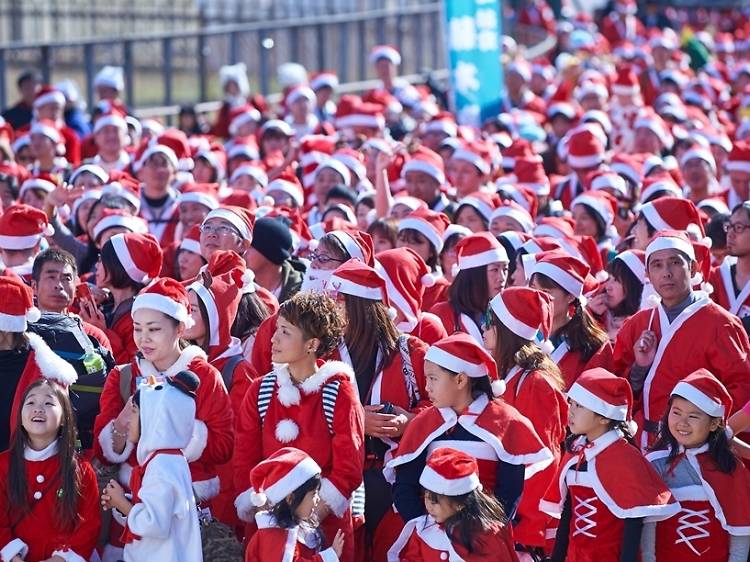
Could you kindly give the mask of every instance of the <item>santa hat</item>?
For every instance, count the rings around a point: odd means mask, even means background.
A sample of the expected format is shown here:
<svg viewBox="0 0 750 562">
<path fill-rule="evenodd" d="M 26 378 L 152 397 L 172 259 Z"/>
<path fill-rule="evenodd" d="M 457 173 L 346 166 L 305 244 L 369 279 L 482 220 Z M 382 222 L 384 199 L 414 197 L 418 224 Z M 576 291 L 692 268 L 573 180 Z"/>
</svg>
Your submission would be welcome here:
<svg viewBox="0 0 750 562">
<path fill-rule="evenodd" d="M 517 158 L 534 158 L 541 161 L 541 157 L 536 154 L 533 150 L 531 144 L 528 140 L 521 138 L 513 139 L 513 143 L 502 151 L 502 167 L 505 169 L 514 169 Z"/>
<path fill-rule="evenodd" d="M 497 237 L 502 244 L 502 239 L 505 240 L 509 244 L 513 251 L 517 253 L 524 244 L 532 239 L 530 235 L 524 233 L 513 231 L 507 231 L 500 233 Z"/>
<path fill-rule="evenodd" d="M 397 205 L 402 205 L 408 208 L 411 212 L 421 209 L 425 210 L 428 209 L 426 202 L 419 198 L 406 195 L 401 195 L 393 198 L 392 201 L 391 210 Z"/>
<path fill-rule="evenodd" d="M 251 135 L 244 137 L 234 138 L 227 152 L 227 159 L 230 160 L 242 156 L 249 160 L 259 160 L 260 158 L 256 137 Z"/>
<path fill-rule="evenodd" d="M 457 234 L 461 236 L 461 238 L 472 235 L 473 234 L 471 230 L 463 226 L 456 224 L 450 224 L 443 234 L 442 239 L 444 243 L 452 236 Z"/>
<path fill-rule="evenodd" d="M 102 197 L 117 197 L 125 199 L 129 203 L 138 211 L 141 203 L 140 194 L 140 185 L 137 180 L 125 175 L 120 176 L 113 176 L 108 184 L 104 185 L 102 189 Z"/>
<path fill-rule="evenodd" d="M 682 199 L 682 192 L 678 185 L 667 175 L 660 175 L 650 178 L 646 178 L 643 184 L 640 199 L 640 203 L 645 203 L 658 193 L 663 193 L 671 199 Z"/>
<path fill-rule="evenodd" d="M 46 236 L 54 235 L 54 229 L 49 223 L 46 214 L 40 210 L 25 204 L 16 204 L 6 209 L 0 217 L 0 248 L 7 250 L 19 250 L 33 248 Z"/>
<path fill-rule="evenodd" d="M 680 165 L 683 169 L 689 160 L 695 159 L 699 159 L 704 161 L 709 164 L 709 166 L 715 175 L 717 169 L 715 159 L 709 148 L 701 146 L 696 144 L 685 152 L 680 159 Z"/>
<path fill-rule="evenodd" d="M 576 205 L 581 204 L 592 210 L 604 223 L 606 228 L 613 224 L 617 210 L 617 200 L 610 194 L 604 191 L 589 191 L 581 194 L 574 199 L 571 204 L 571 209 Z"/>
<path fill-rule="evenodd" d="M 396 47 L 388 45 L 379 45 L 372 49 L 369 59 L 371 64 L 373 64 L 382 59 L 385 59 L 397 66 L 401 65 L 402 59 L 400 53 Z"/>
<path fill-rule="evenodd" d="M 492 385 L 493 395 L 498 396 L 505 391 L 505 385 L 503 381 L 498 380 L 497 367 L 493 357 L 468 334 L 461 332 L 457 332 L 452 335 L 442 339 L 431 346 L 425 355 L 425 361 L 429 361 L 453 373 L 463 373 L 471 378 L 489 377 Z"/>
<path fill-rule="evenodd" d="M 538 197 L 546 196 L 550 194 L 550 181 L 544 169 L 543 160 L 537 155 L 527 157 L 514 157 L 514 173 L 519 187 L 529 189 Z"/>
<path fill-rule="evenodd" d="M 159 243 L 153 235 L 132 232 L 117 234 L 108 241 L 112 246 L 119 261 L 130 278 L 137 283 L 145 284 L 158 276 L 162 266 L 162 251 Z"/>
<path fill-rule="evenodd" d="M 631 64 L 620 66 L 617 70 L 617 75 L 612 86 L 613 93 L 624 96 L 634 96 L 640 93 L 640 86 L 636 75 Z"/>
<path fill-rule="evenodd" d="M 41 119 L 33 122 L 29 131 L 31 135 L 36 134 L 42 135 L 51 140 L 55 145 L 61 145 L 64 141 L 61 133 L 56 122 L 49 119 Z"/>
<path fill-rule="evenodd" d="M 321 72 L 313 75 L 310 81 L 310 88 L 316 92 L 321 89 L 327 87 L 335 90 L 339 85 L 339 80 L 336 74 L 332 72 Z"/>
<path fill-rule="evenodd" d="M 515 334 L 525 340 L 534 341 L 540 331 L 543 340 L 548 340 L 551 332 L 552 320 L 552 300 L 548 294 L 528 287 L 508 287 L 490 301 L 490 306 L 500 322 Z"/>
<path fill-rule="evenodd" d="M 41 313 L 34 305 L 34 297 L 30 288 L 19 279 L 6 276 L 0 276 L 0 294 L 4 295 L 0 302 L 0 331 L 5 332 L 22 333 L 27 331 L 27 322 L 35 322 L 40 319 Z"/>
<path fill-rule="evenodd" d="M 294 133 L 290 125 L 282 120 L 276 119 L 272 119 L 263 124 L 260 130 L 260 138 L 262 138 L 265 133 L 271 130 L 277 131 L 288 137 L 294 137 Z"/>
<path fill-rule="evenodd" d="M 36 94 L 33 103 L 33 108 L 37 109 L 42 106 L 47 104 L 54 103 L 62 107 L 67 103 L 63 92 L 49 85 L 43 85 Z"/>
<path fill-rule="evenodd" d="M 223 146 L 213 142 L 209 147 L 202 148 L 196 152 L 194 160 L 201 159 L 205 160 L 216 172 L 216 181 L 220 182 L 225 178 L 227 165 L 227 156 Z"/>
<path fill-rule="evenodd" d="M 581 259 L 558 252 L 551 252 L 542 254 L 536 261 L 527 276 L 530 278 L 535 274 L 541 274 L 549 278 L 571 295 L 578 298 L 582 298 L 585 283 L 590 271 L 589 266 Z"/>
<path fill-rule="evenodd" d="M 94 124 L 93 133 L 95 134 L 105 127 L 108 126 L 113 126 L 123 132 L 127 132 L 128 126 L 125 116 L 117 109 L 113 107 L 106 112 L 98 116 Z"/>
<path fill-rule="evenodd" d="M 575 229 L 575 223 L 571 217 L 543 217 L 540 222 L 535 228 L 533 234 L 536 237 L 545 236 L 561 240 L 575 236 L 574 227 Z"/>
<path fill-rule="evenodd" d="M 190 328 L 195 324 L 190 314 L 190 305 L 186 288 L 181 283 L 171 278 L 163 277 L 155 280 L 140 292 L 136 297 L 132 305 L 131 312 L 132 317 L 138 310 L 145 309 L 158 311 L 184 324 L 186 328 Z"/>
<path fill-rule="evenodd" d="M 464 143 L 451 154 L 451 159 L 458 160 L 462 160 L 468 162 L 476 167 L 482 174 L 486 175 L 490 174 L 492 167 L 491 154 L 488 145 L 479 141 L 475 141 L 470 143 Z"/>
<path fill-rule="evenodd" d="M 659 232 L 649 243 L 645 251 L 646 265 L 652 254 L 660 250 L 671 249 L 679 250 L 688 256 L 691 261 L 696 261 L 696 255 L 693 245 L 687 235 L 683 231 L 667 230 Z"/>
<path fill-rule="evenodd" d="M 347 232 L 357 230 L 356 224 L 350 222 L 342 217 L 337 216 L 333 216 L 313 225 L 309 226 L 310 240 L 309 246 L 311 250 L 316 250 L 318 243 L 318 241 L 328 234 L 338 231 L 345 231 Z M 354 243 L 352 239 L 349 243 Z"/>
<path fill-rule="evenodd" d="M 291 197 L 297 207 L 302 207 L 304 204 L 304 195 L 302 186 L 297 182 L 287 180 L 278 178 L 269 183 L 266 189 L 266 193 L 269 194 L 275 191 L 279 191 L 285 193 Z"/>
<path fill-rule="evenodd" d="M 109 180 L 109 175 L 102 167 L 95 164 L 85 164 L 76 168 L 71 174 L 68 180 L 69 184 L 74 184 L 77 178 L 84 173 L 89 173 L 96 177 L 103 185 Z"/>
<path fill-rule="evenodd" d="M 334 230 L 325 234 L 335 238 L 346 250 L 350 258 L 356 259 L 371 267 L 374 267 L 374 248 L 372 238 L 368 233 L 352 229 L 345 230 Z"/>
<path fill-rule="evenodd" d="M 450 112 L 441 112 L 435 116 L 429 121 L 423 125 L 423 133 L 437 132 L 445 134 L 449 137 L 456 137 L 458 132 L 458 127 L 454 117 Z"/>
<path fill-rule="evenodd" d="M 384 281 L 390 303 L 400 311 L 405 320 L 397 327 L 404 333 L 410 333 L 418 323 L 418 318 L 421 311 L 424 288 L 433 286 L 435 281 L 424 261 L 419 255 L 410 248 L 403 247 L 384 251 L 376 255 L 375 269 Z"/>
<path fill-rule="evenodd" d="M 219 276 L 212 276 L 208 271 L 198 276 L 197 280 L 186 287 L 194 292 L 205 309 L 206 313 L 206 324 L 209 347 L 223 346 L 222 352 L 229 346 L 231 337 L 230 333 L 232 324 L 236 316 L 242 293 L 242 275 L 247 269 L 243 267 L 235 276 L 232 271 Z"/>
<path fill-rule="evenodd" d="M 626 378 L 617 376 L 602 368 L 597 368 L 584 371 L 573 384 L 567 394 L 568 398 L 575 401 L 582 406 L 607 419 L 626 422 L 632 420 L 633 394 L 629 383 Z"/>
<path fill-rule="evenodd" d="M 645 267 L 646 259 L 646 255 L 644 251 L 638 250 L 627 250 L 617 254 L 612 260 L 621 260 L 643 285 L 646 281 L 646 271 Z"/>
<path fill-rule="evenodd" d="M 321 162 L 315 171 L 315 175 L 319 174 L 321 170 L 328 168 L 338 173 L 342 178 L 342 183 L 347 186 L 351 186 L 351 173 L 349 169 L 341 160 L 331 157 Z"/>
<path fill-rule="evenodd" d="M 315 92 L 309 87 L 305 85 L 299 85 L 292 88 L 287 94 L 285 99 L 285 103 L 287 107 L 301 99 L 305 99 L 314 104 L 316 100 Z"/>
<path fill-rule="evenodd" d="M 203 220 L 202 225 L 207 223 L 210 219 L 221 219 L 230 223 L 233 227 L 237 229 L 242 239 L 247 240 L 251 239 L 255 220 L 255 216 L 248 210 L 240 207 L 230 206 L 222 206 L 209 212 Z"/>
<path fill-rule="evenodd" d="M 140 217 L 134 216 L 120 209 L 104 209 L 101 217 L 95 225 L 93 231 L 93 239 L 98 240 L 100 235 L 105 231 L 111 228 L 119 227 L 126 228 L 128 231 L 143 234 L 148 233 L 148 226 L 144 219 Z"/>
<path fill-rule="evenodd" d="M 588 129 L 582 129 L 570 135 L 567 142 L 567 163 L 574 168 L 588 168 L 596 166 L 604 162 L 605 148 L 599 137 Z"/>
<path fill-rule="evenodd" d="M 235 169 L 230 178 L 229 183 L 231 185 L 235 183 L 240 176 L 248 176 L 253 178 L 262 188 L 266 188 L 268 184 L 268 178 L 266 172 L 260 166 L 251 164 L 244 164 Z"/>
<path fill-rule="evenodd" d="M 592 191 L 610 190 L 616 194 L 626 198 L 629 194 L 628 187 L 623 177 L 613 171 L 604 171 L 599 170 L 592 172 L 587 178 Z"/>
<path fill-rule="evenodd" d="M 404 164 L 400 177 L 405 178 L 407 172 L 416 171 L 425 173 L 433 178 L 441 185 L 445 183 L 444 163 L 440 155 L 426 147 L 420 146 L 414 152 L 410 154 L 410 159 Z"/>
<path fill-rule="evenodd" d="M 101 190 L 95 189 L 90 189 L 82 193 L 73 203 L 71 210 L 71 221 L 77 224 L 77 214 L 78 210 L 83 203 L 93 200 L 97 201 L 101 199 L 102 195 Z M 83 226 L 82 224 L 77 226 Z"/>
<path fill-rule="evenodd" d="M 398 223 L 398 231 L 399 233 L 405 230 L 415 230 L 424 236 L 431 244 L 435 248 L 437 255 L 443 250 L 443 234 L 450 224 L 450 221 L 445 214 L 427 209 L 420 209 L 410 213 Z"/>
<path fill-rule="evenodd" d="M 525 210 L 532 218 L 536 217 L 538 208 L 538 199 L 536 193 L 530 189 L 519 184 L 509 183 L 503 180 L 506 178 L 501 178 L 496 181 L 495 185 L 498 195 L 501 199 L 508 198 Z"/>
<path fill-rule="evenodd" d="M 419 480 L 420 485 L 428 491 L 445 496 L 461 496 L 481 488 L 476 458 L 462 451 L 447 447 L 440 447 L 433 450 L 428 457 L 426 463 Z"/>
<path fill-rule="evenodd" d="M 315 172 L 320 163 L 328 159 L 333 153 L 335 149 L 335 140 L 332 136 L 318 135 L 306 135 L 300 141 L 300 161 L 303 171 L 303 185 L 308 188 L 312 186 L 315 176 Z"/>
<path fill-rule="evenodd" d="M 689 401 L 710 417 L 719 418 L 726 424 L 727 418 L 731 412 L 733 401 L 725 385 L 706 369 L 700 368 L 678 382 L 669 396 L 679 396 Z"/>
<path fill-rule="evenodd" d="M 728 156 L 726 164 L 726 168 L 729 172 L 734 171 L 750 172 L 750 142 L 740 140 L 736 140 L 731 151 Z"/>
<path fill-rule="evenodd" d="M 382 129 L 385 127 L 384 106 L 380 104 L 360 101 L 352 105 L 339 106 L 336 115 L 335 125 L 337 129 L 342 129 L 358 127 L 374 129 Z"/>
<path fill-rule="evenodd" d="M 154 138 L 146 145 L 137 161 L 137 166 L 134 165 L 135 172 L 143 167 L 150 157 L 158 153 L 163 154 L 167 159 L 175 170 L 184 171 L 192 170 L 193 164 L 189 142 L 185 133 L 177 129 L 167 129 L 160 135 Z"/>
<path fill-rule="evenodd" d="M 345 294 L 369 300 L 381 301 L 386 307 L 390 307 L 385 280 L 374 268 L 367 265 L 358 259 L 350 259 L 335 270 L 329 280 L 327 287 L 337 293 Z"/>
<path fill-rule="evenodd" d="M 649 108 L 642 111 L 638 116 L 633 126 L 633 129 L 644 128 L 648 129 L 658 137 L 664 148 L 671 150 L 673 143 L 673 138 L 662 118 L 651 109 Z"/>
<path fill-rule="evenodd" d="M 476 268 L 499 262 L 508 263 L 509 259 L 504 247 L 497 240 L 493 235 L 488 232 L 480 232 L 464 238 L 459 241 L 455 248 L 457 255 L 457 263 L 454 268 L 454 275 L 460 271 L 464 271 L 468 269 Z"/>
<path fill-rule="evenodd" d="M 637 185 L 641 183 L 643 175 L 643 161 L 635 156 L 635 155 L 618 152 L 613 156 L 611 164 L 611 169 L 619 175 Z"/>
<path fill-rule="evenodd" d="M 730 210 L 725 201 L 721 197 L 717 196 L 716 197 L 712 197 L 701 200 L 697 205 L 697 208 L 700 210 L 709 209 L 715 213 L 724 214 L 730 214 Z"/>
<path fill-rule="evenodd" d="M 43 172 L 24 181 L 21 186 L 19 193 L 18 199 L 21 200 L 26 192 L 31 189 L 37 189 L 49 194 L 57 188 L 58 184 L 58 180 L 56 176 L 50 173 Z"/>
<path fill-rule="evenodd" d="M 262 507 L 267 504 L 272 505 L 278 504 L 304 484 L 311 479 L 321 474 L 321 469 L 315 461 L 306 453 L 299 449 L 291 447 L 285 447 L 278 450 L 256 465 L 250 473 L 250 480 L 252 487 L 250 498 L 251 503 L 257 507 Z"/>
<path fill-rule="evenodd" d="M 357 182 L 361 182 L 367 178 L 367 171 L 364 162 L 364 156 L 362 152 L 348 147 L 344 147 L 336 151 L 333 155 L 333 160 L 342 162 L 353 175 L 349 183 L 353 185 L 353 181 L 356 177 Z"/>
<path fill-rule="evenodd" d="M 674 197 L 662 197 L 646 204 L 641 207 L 641 213 L 652 227 L 658 231 L 667 230 L 678 230 L 687 231 L 700 238 L 706 237 L 699 211 L 690 200 Z"/>
<path fill-rule="evenodd" d="M 237 84 L 241 96 L 247 96 L 250 92 L 249 82 L 247 76 L 247 66 L 243 63 L 237 63 L 232 65 L 225 65 L 220 68 L 219 72 L 220 82 L 222 89 L 226 88 L 227 83 L 231 81 Z"/>
<path fill-rule="evenodd" d="M 262 117 L 259 111 L 254 107 L 248 104 L 246 104 L 232 110 L 229 117 L 230 121 L 228 129 L 230 136 L 234 137 L 238 135 L 240 128 L 249 123 L 259 123 Z"/>
<path fill-rule="evenodd" d="M 562 116 L 571 121 L 575 120 L 578 116 L 578 111 L 573 104 L 566 102 L 557 102 L 550 105 L 547 111 L 548 120 L 551 121 L 558 116 Z"/>
<path fill-rule="evenodd" d="M 218 184 L 196 183 L 192 183 L 184 186 L 178 198 L 178 203 L 196 203 L 205 206 L 211 211 L 219 207 L 218 196 Z"/>
<path fill-rule="evenodd" d="M 611 121 L 607 113 L 603 111 L 595 109 L 591 109 L 584 113 L 581 118 L 581 124 L 595 124 L 602 130 L 607 137 L 611 134 L 613 126 Z"/>
<path fill-rule="evenodd" d="M 196 224 L 191 227 L 185 235 L 180 243 L 179 248 L 181 250 L 189 251 L 196 254 L 201 255 L 200 246 L 200 226 Z"/>
<path fill-rule="evenodd" d="M 97 74 L 94 79 L 94 87 L 105 86 L 120 92 L 124 91 L 124 71 L 122 67 L 114 66 L 104 66 Z"/>
<path fill-rule="evenodd" d="M 456 216 L 458 216 L 460 209 L 465 205 L 472 207 L 485 221 L 489 222 L 493 214 L 493 212 L 500 202 L 497 196 L 486 192 L 478 191 L 472 193 L 458 201 L 456 212 Z"/>
<path fill-rule="evenodd" d="M 529 213 L 519 205 L 512 201 L 506 201 L 504 204 L 493 211 L 490 217 L 490 223 L 495 219 L 501 217 L 507 217 L 512 219 L 519 223 L 524 233 L 530 234 L 534 228 L 534 223 L 533 219 Z"/>
</svg>

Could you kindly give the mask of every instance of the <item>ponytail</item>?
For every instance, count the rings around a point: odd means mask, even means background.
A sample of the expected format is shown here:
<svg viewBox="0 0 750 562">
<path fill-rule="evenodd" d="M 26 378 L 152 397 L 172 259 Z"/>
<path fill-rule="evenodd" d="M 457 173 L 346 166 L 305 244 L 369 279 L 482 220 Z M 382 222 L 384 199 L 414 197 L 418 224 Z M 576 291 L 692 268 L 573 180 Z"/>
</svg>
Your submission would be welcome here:
<svg viewBox="0 0 750 562">
<path fill-rule="evenodd" d="M 559 330 L 557 336 L 563 336 L 567 342 L 571 351 L 580 353 L 583 362 L 588 362 L 609 339 L 607 334 L 599 325 L 589 312 L 582 304 L 580 299 L 576 298 L 573 302 L 574 312 L 572 317 L 568 323 Z"/>
</svg>

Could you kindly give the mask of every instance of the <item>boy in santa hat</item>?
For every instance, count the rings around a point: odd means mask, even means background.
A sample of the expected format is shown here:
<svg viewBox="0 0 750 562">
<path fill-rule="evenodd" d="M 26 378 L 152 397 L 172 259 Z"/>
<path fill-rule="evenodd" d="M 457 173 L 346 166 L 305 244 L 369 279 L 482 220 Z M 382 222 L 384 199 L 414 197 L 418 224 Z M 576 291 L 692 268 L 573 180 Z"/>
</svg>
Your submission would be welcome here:
<svg viewBox="0 0 750 562">
<path fill-rule="evenodd" d="M 47 216 L 42 211 L 27 205 L 17 204 L 8 208 L 0 218 L 0 254 L 5 273 L 17 276 L 27 283 L 31 284 L 31 275 L 34 259 L 39 252 L 45 236 L 51 236 L 54 232 L 48 221 Z"/>
</svg>

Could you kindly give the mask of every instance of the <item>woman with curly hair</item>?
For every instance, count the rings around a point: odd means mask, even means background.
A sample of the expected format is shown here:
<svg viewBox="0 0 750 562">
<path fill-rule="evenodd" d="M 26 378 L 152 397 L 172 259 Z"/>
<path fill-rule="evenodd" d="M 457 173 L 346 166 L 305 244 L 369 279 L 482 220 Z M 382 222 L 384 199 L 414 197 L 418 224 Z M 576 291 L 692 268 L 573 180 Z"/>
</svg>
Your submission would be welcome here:
<svg viewBox="0 0 750 562">
<path fill-rule="evenodd" d="M 316 512 L 324 538 L 323 548 L 330 546 L 339 528 L 344 532 L 343 562 L 354 560 L 353 524 L 348 500 L 362 483 L 364 456 L 364 422 L 351 367 L 343 362 L 331 361 L 320 364 L 320 359 L 336 348 L 343 334 L 344 324 L 333 299 L 320 293 L 301 292 L 282 304 L 280 308 L 272 343 L 273 371 L 251 383 L 240 409 L 236 434 L 234 462 L 236 490 L 243 490 L 234 503 L 241 520 L 252 523 L 254 511 L 260 507 L 257 495 L 250 485 L 250 472 L 259 463 L 283 447 L 295 447 L 309 454 L 322 469 L 320 499 Z"/>
</svg>

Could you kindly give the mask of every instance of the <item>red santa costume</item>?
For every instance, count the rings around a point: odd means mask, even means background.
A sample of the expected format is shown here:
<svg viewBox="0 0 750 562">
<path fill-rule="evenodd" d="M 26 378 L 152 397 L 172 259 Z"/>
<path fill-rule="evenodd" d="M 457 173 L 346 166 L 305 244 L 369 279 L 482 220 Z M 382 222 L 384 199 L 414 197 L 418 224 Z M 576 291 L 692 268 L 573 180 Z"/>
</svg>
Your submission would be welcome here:
<svg viewBox="0 0 750 562">
<path fill-rule="evenodd" d="M 714 290 L 711 294 L 711 298 L 719 305 L 734 315 L 743 318 L 750 315 L 750 282 L 746 283 L 743 287 L 737 287 L 738 291 L 735 289 L 736 285 L 735 267 L 737 262 L 737 258 L 733 256 L 726 256 L 721 265 L 717 267 L 713 270 L 709 281 Z"/>
<path fill-rule="evenodd" d="M 257 529 L 249 543 L 245 555 L 245 562 L 267 561 L 272 562 L 338 562 L 339 559 L 331 547 L 319 552 L 320 535 L 313 529 L 297 525 L 282 527 L 272 514 L 270 510 L 311 479 L 321 476 L 321 468 L 311 457 L 301 450 L 293 447 L 284 447 L 275 452 L 267 459 L 259 463 L 250 473 L 250 480 L 255 491 L 251 496 L 252 503 L 259 508 L 267 507 L 254 515 Z"/>
<path fill-rule="evenodd" d="M 564 151 L 567 164 L 574 169 L 589 169 L 600 166 L 605 161 L 606 149 L 605 145 L 606 139 L 602 133 L 600 137 L 589 128 L 578 128 L 573 130 L 560 141 Z M 581 180 L 574 171 L 562 182 L 554 188 L 554 199 L 559 200 L 564 209 L 570 209 L 573 201 L 584 189 Z"/>
<path fill-rule="evenodd" d="M 636 448 L 629 444 L 618 429 L 612 429 L 589 443 L 584 435 L 575 442 L 575 453 L 565 453 L 558 472 L 557 483 L 552 484 L 540 504 L 540 508 L 554 517 L 562 518 L 556 542 L 554 558 L 590 562 L 615 562 L 621 560 L 621 551 L 626 548 L 636 559 L 640 532 L 640 521 L 627 524 L 626 520 L 636 520 L 647 517 L 651 520 L 665 519 L 679 512 L 679 505 L 656 472 Z M 611 420 L 623 422 L 630 420 L 632 411 L 632 392 L 627 381 L 603 369 L 592 369 L 583 373 L 569 390 L 568 396 L 582 407 Z M 637 529 L 631 537 L 628 533 L 633 528 Z"/>
<path fill-rule="evenodd" d="M 730 560 L 746 560 L 750 541 L 750 473 L 739 459 L 732 473 L 722 470 L 709 450 L 709 443 L 687 449 L 676 444 L 675 450 L 660 450 L 649 454 L 647 458 L 662 477 L 680 504 L 680 512 L 669 519 L 644 526 L 643 562 L 653 562 L 660 560 L 695 560 L 715 562 Z M 709 416 L 723 420 L 717 431 L 723 431 L 732 405 L 732 400 L 726 388 L 710 373 L 704 369 L 699 369 L 678 383 L 670 394 L 687 400 Z"/>
<path fill-rule="evenodd" d="M 350 507 L 350 498 L 363 481 L 364 443 L 364 425 L 362 411 L 354 384 L 354 374 L 349 366 L 341 362 L 331 361 L 325 363 L 312 375 L 299 385 L 294 384 L 286 364 L 277 364 L 271 372 L 251 384 L 240 409 L 234 450 L 235 488 L 243 491 L 234 502 L 241 520 L 248 521 L 252 507 L 251 496 L 253 492 L 249 478 L 251 470 L 270 455 L 289 444 L 306 452 L 322 467 L 321 498 L 332 511 L 321 523 L 324 534 L 330 541 L 341 528 L 346 536 L 342 560 L 351 561 L 354 554 L 353 525 Z M 248 528 L 248 536 L 253 530 Z"/>
<path fill-rule="evenodd" d="M 34 450 L 28 446 L 24 449 L 24 467 L 27 486 L 27 510 L 21 513 L 11 509 L 9 494 L 10 477 L 9 473 L 10 451 L 0 452 L 0 558 L 4 561 L 12 561 L 16 555 L 22 560 L 35 561 L 46 560 L 57 556 L 67 562 L 85 562 L 91 559 L 95 549 L 100 527 L 99 494 L 95 472 L 89 463 L 82 459 L 78 460 L 78 476 L 80 483 L 80 493 L 76 508 L 76 522 L 72 529 L 62 526 L 58 512 L 60 493 L 60 458 L 58 454 L 58 439 L 40 451 Z"/>
<path fill-rule="evenodd" d="M 75 166 L 79 164 L 81 159 L 81 144 L 77 133 L 71 128 L 67 126 L 63 119 L 56 122 L 50 121 L 57 129 L 61 137 L 61 143 L 64 148 L 66 159 L 71 165 Z M 38 115 L 37 112 L 39 107 L 53 103 L 64 109 L 66 104 L 66 100 L 63 92 L 49 85 L 43 85 L 35 95 L 33 106 L 35 118 L 28 127 L 19 129 L 19 133 L 26 130 L 32 129 L 37 122 Z"/>
<path fill-rule="evenodd" d="M 423 514 L 424 508 L 419 481 L 428 454 L 436 448 L 447 446 L 463 451 L 477 459 L 479 477 L 485 490 L 495 495 L 503 506 L 508 517 L 513 518 L 516 503 L 521 496 L 524 480 L 543 470 L 553 462 L 553 455 L 542 443 L 529 421 L 513 407 L 500 400 L 492 400 L 483 393 L 471 403 L 465 411 L 458 413 L 451 408 L 431 407 L 423 411 L 407 426 L 396 453 L 384 470 L 386 478 L 393 483 L 394 506 L 404 520 L 408 521 Z M 430 347 L 425 359 L 453 373 L 463 373 L 472 378 L 489 377 L 495 395 L 502 393 L 505 384 L 497 380 L 497 371 L 493 358 L 467 334 L 456 333 Z"/>
<path fill-rule="evenodd" d="M 46 214 L 40 210 L 25 204 L 15 204 L 5 209 L 0 218 L 0 249 L 7 250 L 30 250 L 37 247 L 45 237 L 54 235 L 54 228 L 50 225 Z M 31 284 L 31 273 L 34 255 L 22 264 L 13 266 L 4 266 L 8 276 L 11 272 L 28 284 Z"/>
<path fill-rule="evenodd" d="M 639 311 L 625 322 L 617 337 L 614 354 L 615 373 L 640 379 L 633 352 L 634 346 L 646 329 L 656 333 L 658 344 L 653 363 L 646 369 L 640 406 L 636 412 L 636 421 L 644 431 L 640 437 L 640 446 L 645 447 L 653 442 L 659 421 L 667 406 L 669 394 L 684 373 L 706 368 L 717 375 L 738 404 L 745 404 L 750 397 L 750 362 L 748 358 L 750 343 L 739 319 L 716 304 L 704 292 L 696 291 L 689 294 L 689 302 L 671 321 L 664 306 L 660 303 L 654 308 Z M 646 251 L 646 263 L 653 252 L 666 249 L 677 249 L 695 262 L 695 253 L 692 245 L 684 233 L 673 231 L 665 231 L 656 236 L 649 244 Z"/>
<path fill-rule="evenodd" d="M 551 251 L 537 255 L 533 263 L 526 262 L 525 269 L 530 280 L 535 273 L 542 275 L 553 281 L 565 291 L 579 300 L 583 295 L 584 285 L 589 274 L 589 267 L 581 260 L 556 251 Z M 583 356 L 581 350 L 571 350 L 566 337 L 556 338 L 553 335 L 552 340 L 556 346 L 550 355 L 553 361 L 558 365 L 565 381 L 566 388 L 570 387 L 584 370 L 600 367 L 609 368 L 611 363 L 612 347 L 608 340 L 588 359 Z"/>
<path fill-rule="evenodd" d="M 637 10 L 637 3 L 633 0 L 619 0 L 616 5 L 616 11 L 611 12 L 602 20 L 601 32 L 604 37 L 614 46 L 626 41 L 635 42 L 640 38 L 645 37 L 645 30 L 643 24 L 638 18 L 636 14 Z"/>
<path fill-rule="evenodd" d="M 139 355 L 129 363 L 129 383 L 121 382 L 123 366 L 117 367 L 108 374 L 100 400 L 100 413 L 95 420 L 94 431 L 96 438 L 95 455 L 107 464 L 120 464 L 119 480 L 121 484 L 128 485 L 132 469 L 137 463 L 136 452 L 129 442 L 121 452 L 114 451 L 114 421 L 124 407 L 128 396 L 132 396 L 140 382 L 151 377 L 157 380 L 173 377 L 185 369 L 195 373 L 200 380 L 196 403 L 197 411 L 192 440 L 184 452 L 189 464 L 196 496 L 202 502 L 207 502 L 216 496 L 220 489 L 217 467 L 229 461 L 232 454 L 233 432 L 233 419 L 231 403 L 219 372 L 208 363 L 206 353 L 196 346 L 190 346 L 182 350 L 176 362 L 165 370 L 160 371 L 149 361 Z M 187 325 L 192 324 L 186 290 L 174 280 L 163 278 L 155 281 L 134 300 L 131 314 L 142 308 L 157 310 Z"/>
<path fill-rule="evenodd" d="M 518 560 L 509 527 L 502 521 L 497 521 L 489 525 L 485 522 L 475 521 L 481 524 L 469 539 L 471 543 L 471 551 L 459 542 L 457 530 L 446 530 L 442 522 L 438 523 L 431 515 L 423 515 L 407 522 L 401 534 L 388 552 L 388 562 L 434 562 L 446 560 L 454 561 L 481 562 L 485 561 L 514 562 Z M 436 449 L 430 454 L 419 481 L 424 489 L 439 495 L 453 498 L 474 492 L 481 488 L 477 463 L 471 455 L 448 447 Z"/>
<path fill-rule="evenodd" d="M 467 270 L 481 267 L 485 269 L 492 264 L 509 264 L 509 259 L 504 248 L 490 232 L 482 232 L 470 235 L 460 240 L 455 248 L 458 256 L 457 264 L 453 271 L 455 276 Z M 451 300 L 439 303 L 432 308 L 431 312 L 440 318 L 446 330 L 450 334 L 457 332 L 463 332 L 469 334 L 481 345 L 482 337 L 481 328 L 478 324 L 478 318 L 471 316 L 465 312 L 459 311 L 456 304 Z M 488 291 L 493 289 L 488 286 Z"/>
<path fill-rule="evenodd" d="M 158 241 L 151 235 L 136 233 L 122 233 L 112 237 L 107 243 L 111 245 L 118 260 L 127 274 L 135 283 L 146 284 L 158 276 L 162 265 L 162 253 Z M 131 311 L 135 296 L 120 303 L 109 318 L 108 326 L 104 331 L 112 346 L 113 354 L 118 364 L 125 364 L 133 360 L 138 350 L 133 337 L 133 325 Z"/>
<path fill-rule="evenodd" d="M 568 408 L 566 398 L 550 374 L 540 369 L 526 370 L 517 365 L 504 374 L 505 389 L 503 400 L 529 419 L 543 443 L 553 453 L 554 461 L 547 468 L 528 479 L 525 484 L 514 527 L 514 538 L 520 544 L 536 547 L 544 547 L 547 543 L 546 529 L 550 528 L 550 517 L 539 510 L 539 502 L 555 477 L 562 455 L 560 443 L 565 439 Z M 496 317 L 495 321 L 501 323 L 514 334 L 532 343 L 539 333 L 547 341 L 552 323 L 552 305 L 550 297 L 545 293 L 524 287 L 510 287 L 492 299 L 490 306 Z"/>
</svg>

